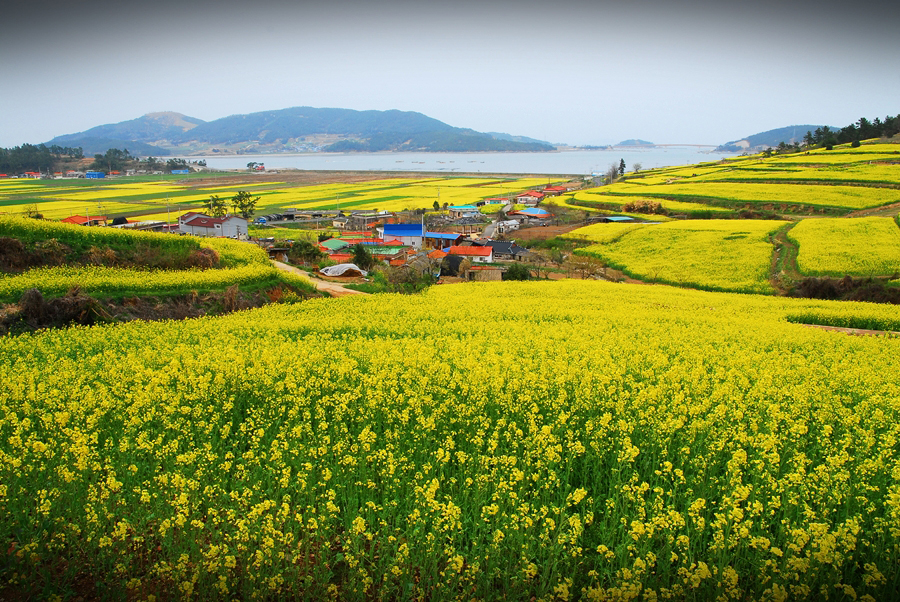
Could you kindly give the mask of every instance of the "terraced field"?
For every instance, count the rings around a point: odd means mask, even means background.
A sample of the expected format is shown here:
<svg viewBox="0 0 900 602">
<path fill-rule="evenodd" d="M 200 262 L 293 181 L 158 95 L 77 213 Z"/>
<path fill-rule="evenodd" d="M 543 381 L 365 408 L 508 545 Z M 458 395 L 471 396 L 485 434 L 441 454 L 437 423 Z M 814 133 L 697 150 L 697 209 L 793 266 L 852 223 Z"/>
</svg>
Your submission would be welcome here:
<svg viewBox="0 0 900 602">
<path fill-rule="evenodd" d="M 393 178 L 361 182 L 298 186 L 288 182 L 251 183 L 192 186 L 190 179 L 182 181 L 171 176 L 160 180 L 149 181 L 145 178 L 121 178 L 107 181 L 47 180 L 0 180 L 0 213 L 19 215 L 31 211 L 41 213 L 45 218 L 60 219 L 73 215 L 98 215 L 167 220 L 173 221 L 185 211 L 198 209 L 212 194 L 228 200 L 239 190 L 247 190 L 260 198 L 257 208 L 258 213 L 278 212 L 289 207 L 300 209 L 373 209 L 396 211 L 405 209 L 432 208 L 434 203 L 454 205 L 471 204 L 489 197 L 505 197 L 548 182 L 543 178 L 504 178 L 496 179 L 474 178 Z"/>
<path fill-rule="evenodd" d="M 698 204 L 708 212 L 720 212 L 746 210 L 764 210 L 801 215 L 814 213 L 840 215 L 859 210 L 873 210 L 884 207 L 893 215 L 900 211 L 900 144 L 866 143 L 857 148 L 837 147 L 832 151 L 820 150 L 767 157 L 760 155 L 723 160 L 719 162 L 652 170 L 630 175 L 616 183 L 576 194 L 568 201 L 575 206 L 581 204 L 587 207 L 617 204 L 623 206 L 631 199 L 650 198 L 660 202 L 669 213 L 681 212 L 689 216 L 698 214 Z"/>
</svg>

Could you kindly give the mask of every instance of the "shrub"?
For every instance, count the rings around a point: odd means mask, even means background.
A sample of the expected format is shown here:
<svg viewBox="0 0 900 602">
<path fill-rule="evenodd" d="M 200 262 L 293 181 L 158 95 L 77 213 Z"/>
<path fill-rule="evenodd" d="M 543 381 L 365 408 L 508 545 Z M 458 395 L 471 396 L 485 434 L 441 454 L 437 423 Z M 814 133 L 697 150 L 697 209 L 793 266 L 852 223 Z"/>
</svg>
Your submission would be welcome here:
<svg viewBox="0 0 900 602">
<path fill-rule="evenodd" d="M 523 281 L 531 279 L 531 270 L 525 265 L 521 263 L 512 263 L 502 276 L 502 280 L 515 281 Z"/>
</svg>

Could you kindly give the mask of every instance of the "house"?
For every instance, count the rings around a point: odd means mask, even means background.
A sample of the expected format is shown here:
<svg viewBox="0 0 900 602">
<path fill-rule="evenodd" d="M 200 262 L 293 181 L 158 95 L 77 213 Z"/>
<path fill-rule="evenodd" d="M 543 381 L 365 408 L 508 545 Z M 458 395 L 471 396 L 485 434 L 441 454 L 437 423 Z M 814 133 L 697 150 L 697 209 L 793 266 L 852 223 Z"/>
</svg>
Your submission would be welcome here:
<svg viewBox="0 0 900 602">
<path fill-rule="evenodd" d="M 480 218 L 470 217 L 463 217 L 451 223 L 450 226 L 457 232 L 461 234 L 468 235 L 472 234 L 477 235 L 481 234 L 485 225 Z"/>
<path fill-rule="evenodd" d="M 425 236 L 424 226 L 421 224 L 400 223 L 402 224 L 386 224 L 380 229 L 382 240 L 386 241 L 395 240 L 399 241 L 402 245 L 410 246 L 417 250 L 421 249 L 423 245 Z"/>
<path fill-rule="evenodd" d="M 107 222 L 107 216 L 71 216 L 60 221 L 66 223 L 75 224 L 85 226 L 105 226 Z"/>
<path fill-rule="evenodd" d="M 248 234 L 248 223 L 246 219 L 233 215 L 215 218 L 197 212 L 187 212 L 178 218 L 179 232 L 198 236 L 239 238 Z"/>
<path fill-rule="evenodd" d="M 377 224 L 381 222 L 385 217 L 391 215 L 385 212 L 367 211 L 355 211 L 350 214 L 346 227 L 353 230 L 369 230 Z"/>
<path fill-rule="evenodd" d="M 495 233 L 502 235 L 515 230 L 519 229 L 519 221 L 515 220 L 505 220 L 497 222 L 495 229 Z"/>
<path fill-rule="evenodd" d="M 493 262 L 493 249 L 489 246 L 480 247 L 478 246 L 452 246 L 444 250 L 448 255 L 459 256 L 469 259 L 472 263 L 489 263 Z"/>
<path fill-rule="evenodd" d="M 568 191 L 565 186 L 548 186 L 543 189 L 542 193 L 547 196 L 557 196 Z"/>
<path fill-rule="evenodd" d="M 545 210 L 540 208 L 533 207 L 513 212 L 509 215 L 514 216 L 521 216 L 529 220 L 535 220 L 540 222 L 553 218 L 552 214 Z"/>
<path fill-rule="evenodd" d="M 459 244 L 459 242 L 463 235 L 458 233 L 430 232 L 426 232 L 424 240 L 424 247 L 432 249 L 441 249 L 445 247 Z"/>
<path fill-rule="evenodd" d="M 350 246 L 350 243 L 344 240 L 337 238 L 332 238 L 319 242 L 319 250 L 323 251 L 330 254 L 340 251 Z"/>
<path fill-rule="evenodd" d="M 529 190 L 516 196 L 516 202 L 519 204 L 534 206 L 540 203 L 546 195 L 544 193 L 533 190 Z"/>
<path fill-rule="evenodd" d="M 518 246 L 514 241 L 495 241 L 491 240 L 486 242 L 484 246 L 492 247 L 494 260 L 523 260 L 527 259 L 531 252 L 525 248 Z"/>
<path fill-rule="evenodd" d="M 475 217 L 480 213 L 478 207 L 474 205 L 462 205 L 460 206 L 450 206 L 448 209 L 448 214 L 451 219 L 456 219 L 464 217 Z"/>
</svg>

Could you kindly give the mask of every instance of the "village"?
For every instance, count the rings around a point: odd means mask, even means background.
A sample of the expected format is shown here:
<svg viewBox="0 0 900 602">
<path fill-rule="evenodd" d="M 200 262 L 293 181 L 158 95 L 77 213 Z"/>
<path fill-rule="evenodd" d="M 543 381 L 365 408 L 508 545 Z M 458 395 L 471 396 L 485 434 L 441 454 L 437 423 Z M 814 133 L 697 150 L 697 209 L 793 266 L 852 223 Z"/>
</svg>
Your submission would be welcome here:
<svg viewBox="0 0 900 602">
<path fill-rule="evenodd" d="M 363 282 L 372 268 L 379 265 L 403 270 L 415 276 L 446 282 L 504 280 L 512 265 L 519 263 L 537 264 L 548 259 L 516 243 L 513 233 L 559 224 L 559 207 L 543 205 L 545 199 L 582 188 L 583 182 L 573 181 L 558 185 L 548 185 L 501 197 L 488 198 L 465 205 L 435 204 L 433 210 L 388 211 L 375 209 L 361 210 L 285 209 L 281 212 L 261 215 L 251 220 L 235 214 L 215 217 L 196 211 L 179 214 L 176 224 L 163 221 L 87 215 L 70 216 L 61 221 L 80 225 L 163 232 L 192 236 L 238 239 L 267 249 L 270 259 L 285 264 L 298 263 L 322 277 L 343 282 Z M 311 261 L 299 260 L 294 246 L 305 243 L 316 248 Z M 288 227 L 296 234 L 293 239 L 284 235 Z M 359 261 L 360 246 L 369 260 Z M 279 236 L 266 236 L 267 230 L 277 231 Z"/>
</svg>

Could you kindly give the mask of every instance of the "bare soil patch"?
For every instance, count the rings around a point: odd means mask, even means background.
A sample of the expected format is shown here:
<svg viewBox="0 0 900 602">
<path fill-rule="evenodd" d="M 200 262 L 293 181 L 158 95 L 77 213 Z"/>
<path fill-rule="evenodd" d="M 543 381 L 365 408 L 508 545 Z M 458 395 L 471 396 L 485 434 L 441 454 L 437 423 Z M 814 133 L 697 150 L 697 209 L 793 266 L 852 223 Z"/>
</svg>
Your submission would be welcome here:
<svg viewBox="0 0 900 602">
<path fill-rule="evenodd" d="M 584 225 L 583 224 L 574 224 L 555 226 L 541 226 L 533 227 L 517 230 L 511 238 L 518 240 L 546 240 L 572 231 Z"/>
</svg>

